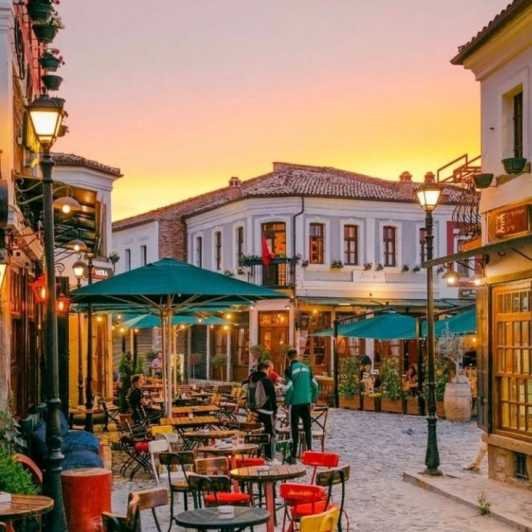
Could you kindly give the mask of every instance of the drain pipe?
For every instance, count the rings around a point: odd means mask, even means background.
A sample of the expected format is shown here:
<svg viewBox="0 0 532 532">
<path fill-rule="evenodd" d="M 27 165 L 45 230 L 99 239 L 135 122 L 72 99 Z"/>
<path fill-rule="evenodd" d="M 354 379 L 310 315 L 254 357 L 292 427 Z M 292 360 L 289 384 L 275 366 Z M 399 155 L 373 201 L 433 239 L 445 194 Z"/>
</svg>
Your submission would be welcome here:
<svg viewBox="0 0 532 532">
<path fill-rule="evenodd" d="M 294 303 L 294 330 L 293 335 L 296 351 L 298 348 L 298 338 L 296 338 L 296 322 L 298 302 L 297 299 L 296 272 L 296 261 L 292 260 L 290 264 L 291 273 L 293 281 L 292 286 L 292 299 Z M 296 219 L 300 216 L 305 212 L 305 196 L 300 196 L 301 203 L 301 207 L 299 211 L 292 216 L 292 254 L 294 259 L 296 255 L 296 239 L 297 235 L 296 226 Z M 303 260 L 303 257 L 300 258 Z"/>
</svg>

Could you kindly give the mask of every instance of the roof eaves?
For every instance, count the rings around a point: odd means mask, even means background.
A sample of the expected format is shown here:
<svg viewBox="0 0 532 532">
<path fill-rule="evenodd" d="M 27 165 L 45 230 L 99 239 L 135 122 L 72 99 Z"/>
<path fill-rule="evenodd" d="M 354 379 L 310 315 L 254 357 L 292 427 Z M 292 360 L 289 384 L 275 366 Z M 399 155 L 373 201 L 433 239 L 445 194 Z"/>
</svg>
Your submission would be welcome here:
<svg viewBox="0 0 532 532">
<path fill-rule="evenodd" d="M 472 54 L 476 50 L 511 21 L 521 12 L 527 8 L 532 6 L 532 0 L 514 0 L 494 17 L 491 21 L 466 43 L 458 48 L 458 52 L 451 60 L 451 64 L 455 65 L 459 65 L 463 64 L 464 60 Z"/>
</svg>

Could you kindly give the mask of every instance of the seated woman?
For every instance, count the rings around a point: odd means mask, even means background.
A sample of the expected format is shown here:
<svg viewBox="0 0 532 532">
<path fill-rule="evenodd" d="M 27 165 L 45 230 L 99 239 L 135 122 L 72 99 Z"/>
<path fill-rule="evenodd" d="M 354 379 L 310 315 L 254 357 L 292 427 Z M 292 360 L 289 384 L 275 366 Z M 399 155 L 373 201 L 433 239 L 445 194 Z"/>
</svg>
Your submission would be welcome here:
<svg viewBox="0 0 532 532">
<path fill-rule="evenodd" d="M 137 374 L 132 377 L 131 382 L 131 386 L 128 397 L 128 401 L 132 414 L 133 419 L 135 423 L 140 423 L 146 420 L 157 423 L 161 415 L 160 411 L 152 406 L 152 402 L 150 398 L 143 393 L 142 386 L 144 383 L 144 376 L 141 374 Z"/>
</svg>

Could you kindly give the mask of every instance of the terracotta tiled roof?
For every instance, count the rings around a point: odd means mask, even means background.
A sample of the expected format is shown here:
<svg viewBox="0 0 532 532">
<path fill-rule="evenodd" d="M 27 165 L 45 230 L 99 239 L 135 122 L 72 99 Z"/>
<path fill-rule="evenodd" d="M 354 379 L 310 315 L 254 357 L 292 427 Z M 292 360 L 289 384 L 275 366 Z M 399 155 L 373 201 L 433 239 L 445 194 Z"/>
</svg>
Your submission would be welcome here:
<svg viewBox="0 0 532 532">
<path fill-rule="evenodd" d="M 457 65 L 462 64 L 465 58 L 466 58 L 485 42 L 494 34 L 501 29 L 516 16 L 525 9 L 532 7 L 532 0 L 514 0 L 500 12 L 470 40 L 466 44 L 459 46 L 457 55 L 451 59 L 451 63 Z"/>
<path fill-rule="evenodd" d="M 116 167 L 112 167 L 93 160 L 87 159 L 79 155 L 62 153 L 53 153 L 53 157 L 54 161 L 57 166 L 67 166 L 84 167 L 107 174 L 112 176 L 119 177 L 123 176 L 120 169 Z"/>
<path fill-rule="evenodd" d="M 387 180 L 329 167 L 322 167 L 289 163 L 273 163 L 274 167 L 272 172 L 244 181 L 233 181 L 233 186 L 226 187 L 141 214 L 114 222 L 113 229 L 119 229 L 169 217 L 186 217 L 210 210 L 230 202 L 248 198 L 265 197 L 297 196 L 353 199 L 375 201 L 415 202 L 414 192 L 420 183 Z M 459 204 L 463 197 L 463 190 L 448 185 L 444 190 L 442 196 L 443 203 L 452 204 Z"/>
</svg>

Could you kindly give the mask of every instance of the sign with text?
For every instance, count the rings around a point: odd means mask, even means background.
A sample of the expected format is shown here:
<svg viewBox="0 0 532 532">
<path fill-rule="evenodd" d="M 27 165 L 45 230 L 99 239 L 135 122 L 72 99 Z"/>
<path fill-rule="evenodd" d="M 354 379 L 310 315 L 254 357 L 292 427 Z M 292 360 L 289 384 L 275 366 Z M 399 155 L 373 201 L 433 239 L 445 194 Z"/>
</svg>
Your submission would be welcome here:
<svg viewBox="0 0 532 532">
<path fill-rule="evenodd" d="M 517 206 L 498 210 L 488 214 L 488 235 L 490 241 L 525 234 L 531 230 L 531 215 L 532 209 L 530 203 Z"/>
</svg>

